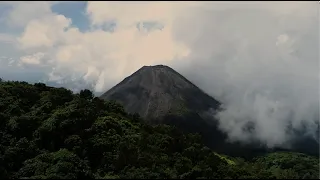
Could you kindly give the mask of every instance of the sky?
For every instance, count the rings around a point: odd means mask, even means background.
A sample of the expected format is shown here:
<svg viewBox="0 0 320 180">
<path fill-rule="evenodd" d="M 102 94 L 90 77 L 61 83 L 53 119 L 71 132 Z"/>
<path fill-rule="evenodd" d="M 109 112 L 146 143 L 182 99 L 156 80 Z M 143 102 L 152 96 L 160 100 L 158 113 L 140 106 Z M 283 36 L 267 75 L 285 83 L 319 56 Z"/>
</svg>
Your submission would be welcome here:
<svg viewBox="0 0 320 180">
<path fill-rule="evenodd" d="M 289 126 L 297 130 L 305 129 L 306 134 L 316 138 L 319 124 L 319 2 L 202 2 L 198 1 L 178 2 L 91 2 L 9 2 L 1 1 L 0 6 L 0 77 L 6 80 L 21 80 L 31 82 L 45 82 L 50 85 L 61 86 L 77 91 L 84 88 L 92 89 L 97 94 L 104 92 L 143 66 L 161 64 L 171 66 L 206 92 L 223 103 L 225 109 L 217 114 L 221 130 L 228 133 L 230 140 L 243 141 L 258 140 L 270 146 L 285 144 L 291 140 L 293 132 L 288 130 Z M 250 121 L 255 123 L 255 130 L 250 134 L 243 130 Z"/>
</svg>

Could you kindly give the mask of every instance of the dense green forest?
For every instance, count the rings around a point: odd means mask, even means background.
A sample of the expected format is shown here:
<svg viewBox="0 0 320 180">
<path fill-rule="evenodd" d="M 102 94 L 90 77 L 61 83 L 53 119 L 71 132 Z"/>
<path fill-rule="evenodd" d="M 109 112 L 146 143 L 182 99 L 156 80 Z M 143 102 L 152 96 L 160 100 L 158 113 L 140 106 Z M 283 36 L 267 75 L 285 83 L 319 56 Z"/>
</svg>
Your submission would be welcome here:
<svg viewBox="0 0 320 180">
<path fill-rule="evenodd" d="M 319 179 L 319 162 L 318 158 L 299 153 L 281 152 L 267 154 L 257 157 L 252 160 L 224 156 L 216 153 L 204 146 L 199 135 L 195 134 L 186 134 L 171 126 L 163 125 L 152 126 L 145 124 L 137 114 L 129 114 L 125 112 L 123 107 L 114 102 L 107 102 L 95 97 L 91 91 L 83 90 L 76 94 L 69 90 L 62 88 L 53 88 L 41 83 L 32 85 L 25 82 L 8 82 L 0 81 L 0 137 L 1 141 L 0 148 L 0 178 L 38 178 L 42 179 L 87 178 L 112 179 L 123 178 L 127 179 L 136 178 L 193 178 L 197 179 L 220 178 L 279 178 L 308 178 Z"/>
</svg>

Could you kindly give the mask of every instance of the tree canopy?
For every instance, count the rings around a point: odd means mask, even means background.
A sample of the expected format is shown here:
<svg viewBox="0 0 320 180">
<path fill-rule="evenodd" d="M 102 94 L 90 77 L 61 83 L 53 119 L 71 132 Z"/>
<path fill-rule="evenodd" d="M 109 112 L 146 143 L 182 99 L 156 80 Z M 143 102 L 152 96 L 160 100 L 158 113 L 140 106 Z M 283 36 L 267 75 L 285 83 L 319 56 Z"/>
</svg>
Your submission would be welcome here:
<svg viewBox="0 0 320 180">
<path fill-rule="evenodd" d="M 0 81 L 0 178 L 11 178 L 68 179 L 83 178 L 114 179 L 123 178 L 127 179 L 136 178 L 178 179 L 202 178 L 206 179 L 217 178 L 297 178 L 318 178 L 319 170 L 319 160 L 315 157 L 297 153 L 284 152 L 268 154 L 254 159 L 250 161 L 246 161 L 240 158 L 228 157 L 214 152 L 203 144 L 199 134 L 187 134 L 172 126 L 164 125 L 151 126 L 143 122 L 139 115 L 126 113 L 122 106 L 114 102 L 102 100 L 94 96 L 90 90 L 83 90 L 76 94 L 64 88 L 53 88 L 41 83 L 37 83 L 32 85 L 25 82 Z"/>
</svg>

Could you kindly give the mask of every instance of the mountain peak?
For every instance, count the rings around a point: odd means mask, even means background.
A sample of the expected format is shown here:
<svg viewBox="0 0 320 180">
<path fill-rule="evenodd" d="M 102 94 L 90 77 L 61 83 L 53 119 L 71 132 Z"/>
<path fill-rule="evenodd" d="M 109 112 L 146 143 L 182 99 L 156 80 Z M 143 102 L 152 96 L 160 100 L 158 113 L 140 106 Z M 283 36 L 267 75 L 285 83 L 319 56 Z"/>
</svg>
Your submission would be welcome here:
<svg viewBox="0 0 320 180">
<path fill-rule="evenodd" d="M 172 69 L 170 67 L 165 65 L 159 64 L 160 65 L 146 66 L 141 67 L 144 68 L 166 68 L 164 69 L 168 68 L 166 69 Z"/>
<path fill-rule="evenodd" d="M 201 111 L 206 111 L 211 108 L 218 108 L 219 102 L 206 94 L 196 86 L 180 74 L 168 66 L 162 65 L 157 65 L 153 66 L 144 66 L 112 88 L 101 96 L 102 99 L 111 100 L 115 100 L 122 104 L 129 113 L 139 113 L 142 117 L 147 118 L 154 119 L 165 116 L 166 114 L 174 112 Z"/>
<path fill-rule="evenodd" d="M 158 70 L 165 72 L 165 71 L 169 71 L 177 73 L 177 72 L 170 67 L 165 65 L 155 65 L 151 66 L 144 66 L 140 68 L 137 72 L 140 71 L 148 70 L 151 71 L 149 70 L 154 71 L 160 71 Z"/>
</svg>

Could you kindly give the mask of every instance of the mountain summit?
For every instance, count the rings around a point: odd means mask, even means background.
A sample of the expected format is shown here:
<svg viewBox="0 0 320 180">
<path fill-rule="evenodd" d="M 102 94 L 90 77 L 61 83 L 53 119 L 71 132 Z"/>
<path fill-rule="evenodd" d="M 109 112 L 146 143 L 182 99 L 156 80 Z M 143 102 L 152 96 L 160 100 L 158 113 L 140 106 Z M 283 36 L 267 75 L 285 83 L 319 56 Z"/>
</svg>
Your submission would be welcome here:
<svg viewBox="0 0 320 180">
<path fill-rule="evenodd" d="M 216 100 L 208 95 L 180 74 L 168 66 L 160 65 L 154 66 L 144 66 L 130 76 L 126 78 L 101 96 L 102 99 L 109 100 L 115 100 L 122 104 L 129 113 L 138 113 L 142 117 L 149 120 L 160 119 L 167 115 L 175 115 L 193 112 L 196 113 L 202 113 L 212 109 L 214 110 L 218 108 L 220 103 Z"/>
</svg>

